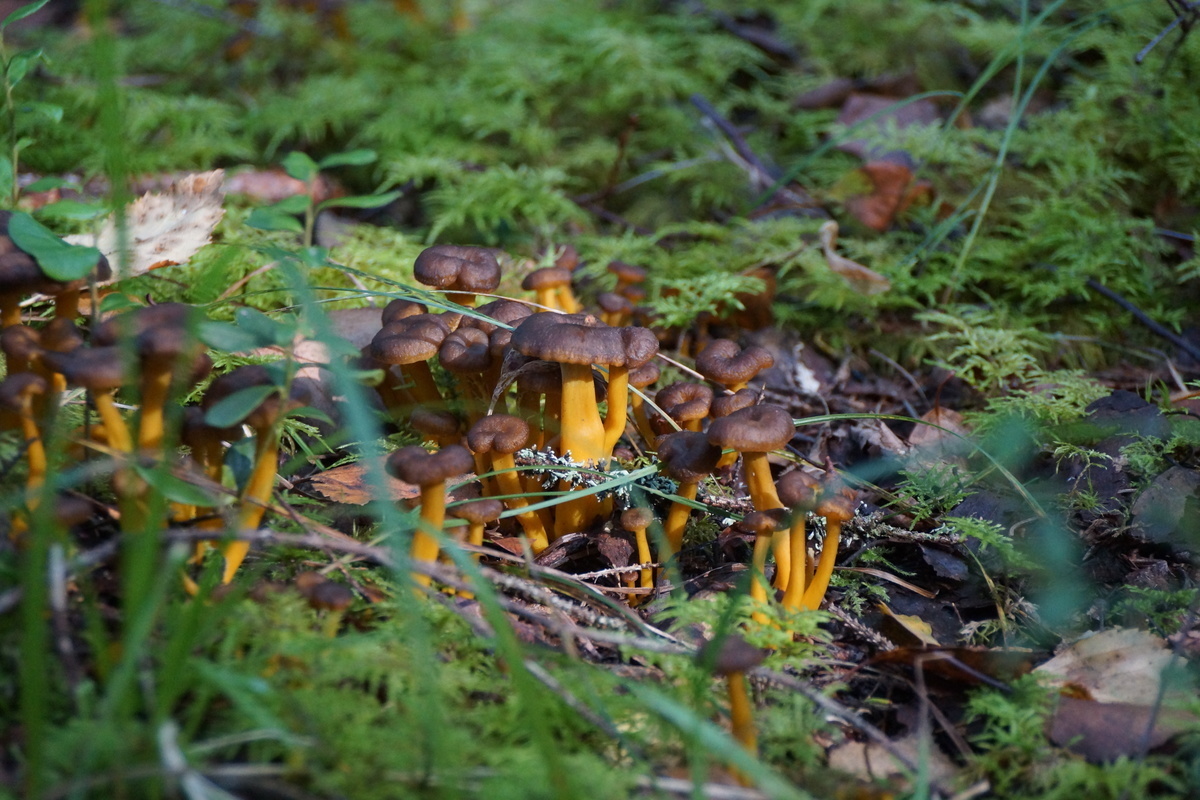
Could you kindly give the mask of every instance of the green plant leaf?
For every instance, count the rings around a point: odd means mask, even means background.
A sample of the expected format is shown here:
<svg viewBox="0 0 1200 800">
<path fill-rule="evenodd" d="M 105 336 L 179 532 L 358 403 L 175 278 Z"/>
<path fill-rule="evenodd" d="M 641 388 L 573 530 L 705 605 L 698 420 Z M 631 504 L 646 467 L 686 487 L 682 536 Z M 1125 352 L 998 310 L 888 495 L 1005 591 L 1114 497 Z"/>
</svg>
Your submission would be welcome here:
<svg viewBox="0 0 1200 800">
<path fill-rule="evenodd" d="M 55 176 L 45 176 L 24 187 L 24 191 L 28 193 L 49 191 L 55 189 L 73 186 L 71 182 L 65 179 Z"/>
<path fill-rule="evenodd" d="M 292 151 L 282 160 L 282 166 L 289 176 L 306 183 L 312 180 L 319 171 L 318 164 L 305 153 L 298 151 Z"/>
<path fill-rule="evenodd" d="M 28 73 L 30 66 L 37 60 L 42 57 L 42 49 L 22 51 L 16 54 L 9 60 L 7 67 L 7 76 L 10 87 L 14 87 L 20 83 Z"/>
<path fill-rule="evenodd" d="M 258 346 L 286 346 L 290 344 L 295 336 L 296 331 L 295 324 L 286 324 L 254 309 L 248 308 L 239 308 L 235 314 L 235 324 L 240 328 L 258 340 Z"/>
<path fill-rule="evenodd" d="M 65 282 L 82 279 L 95 268 L 101 256 L 100 251 L 93 247 L 72 245 L 59 238 L 25 212 L 13 212 L 9 225 L 9 235 L 17 246 L 34 257 L 43 271 L 52 279 Z"/>
<path fill-rule="evenodd" d="M 219 401 L 207 410 L 204 418 L 206 423 L 215 427 L 229 427 L 241 422 L 265 400 L 270 396 L 278 392 L 278 387 L 272 386 L 252 386 L 238 391 L 231 395 Z"/>
<path fill-rule="evenodd" d="M 285 231 L 297 233 L 302 233 L 304 229 L 300 221 L 290 214 L 281 212 L 272 207 L 254 209 L 246 219 L 246 225 L 259 230 L 270 231 Z"/>
<path fill-rule="evenodd" d="M 14 177 L 12 161 L 6 156 L 0 155 L 0 197 L 10 199 L 14 183 Z"/>
<path fill-rule="evenodd" d="M 214 320 L 206 320 L 200 323 L 198 330 L 198 337 L 204 344 L 213 349 L 228 353 L 246 352 L 259 347 L 261 343 L 258 337 L 240 328 L 232 323 Z"/>
<path fill-rule="evenodd" d="M 106 214 L 107 210 L 104 205 L 95 203 L 85 203 L 75 200 L 63 200 L 47 205 L 38 210 L 38 215 L 46 218 L 82 221 L 94 220 Z"/>
<path fill-rule="evenodd" d="M 9 25 L 27 17 L 35 13 L 47 4 L 50 0 L 35 0 L 35 1 L 17 9 L 8 15 L 0 24 L 0 31 L 6 29 Z"/>
<path fill-rule="evenodd" d="M 401 196 L 403 192 L 399 190 L 384 193 L 364 196 L 354 196 L 335 198 L 326 201 L 320 204 L 320 209 L 335 207 L 360 208 L 375 208 L 389 204 Z"/>
<path fill-rule="evenodd" d="M 32 115 L 39 115 L 55 123 L 61 122 L 64 115 L 64 110 L 62 106 L 56 104 L 36 101 L 26 101 L 21 103 L 18 110 L 23 114 Z"/>
<path fill-rule="evenodd" d="M 170 501 L 192 505 L 211 506 L 220 503 L 222 499 L 215 497 L 208 491 L 176 476 L 164 469 L 139 465 L 135 465 L 134 468 L 139 477 Z"/>
<path fill-rule="evenodd" d="M 323 170 L 343 166 L 361 166 L 373 163 L 378 159 L 377 153 L 371 149 L 356 149 L 327 156 L 319 161 L 317 167 Z"/>
</svg>

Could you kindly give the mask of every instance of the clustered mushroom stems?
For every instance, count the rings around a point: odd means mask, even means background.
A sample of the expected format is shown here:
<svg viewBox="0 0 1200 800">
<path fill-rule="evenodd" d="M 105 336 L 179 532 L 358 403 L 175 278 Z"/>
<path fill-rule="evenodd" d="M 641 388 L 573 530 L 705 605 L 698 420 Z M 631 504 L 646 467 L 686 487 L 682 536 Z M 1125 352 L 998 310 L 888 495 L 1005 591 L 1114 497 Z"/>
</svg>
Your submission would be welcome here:
<svg viewBox="0 0 1200 800">
<path fill-rule="evenodd" d="M 477 296 L 497 290 L 501 268 L 497 250 L 441 244 L 423 251 L 413 266 L 416 280 L 467 308 L 438 314 L 407 298 L 395 298 L 382 310 L 379 330 L 362 353 L 361 367 L 383 371 L 377 394 L 389 418 L 437 444 L 437 451 L 409 447 L 389 457 L 391 472 L 420 488 L 420 524 L 413 536 L 411 558 L 434 560 L 446 516 L 445 479 L 471 472 L 482 496 L 469 521 L 469 541 L 477 547 L 487 525 L 518 526 L 536 555 L 567 534 L 589 531 L 609 519 L 615 501 L 591 480 L 578 481 L 572 473 L 594 471 L 605 477 L 623 438 L 656 456 L 677 497 L 667 512 L 657 561 L 666 561 L 680 551 L 700 482 L 740 457 L 743 482 L 759 519 L 752 567 L 761 575 L 774 551 L 775 584 L 788 608 L 816 608 L 825 594 L 836 556 L 839 525 L 852 515 L 849 495 L 828 485 L 777 490 L 767 455 L 785 447 L 795 432 L 786 409 L 763 403 L 747 383 L 772 363 L 768 351 L 721 339 L 705 339 L 690 373 L 705 382 L 684 381 L 647 394 L 658 379 L 659 334 L 629 321 L 643 318 L 645 269 L 615 262 L 607 267 L 617 285 L 601 297 L 598 316 L 582 311 L 570 284 L 579 256 L 569 247 L 555 254 L 554 264 L 528 272 L 524 282 L 550 312 L 536 312 L 528 304 L 501 297 L 474 308 Z M 30 487 L 45 481 L 45 457 L 36 427 L 44 397 L 67 385 L 88 389 L 101 422 L 94 435 L 116 453 L 167 458 L 170 399 L 206 376 L 212 365 L 194 335 L 200 311 L 170 302 L 119 315 L 94 327 L 89 338 L 73 325 L 80 284 L 56 287 L 56 317 L 40 330 L 19 326 L 19 297 L 53 283 L 0 232 L 0 344 L 13 374 L 33 376 L 9 388 L 7 425 L 20 426 L 29 444 Z M 258 528 L 270 501 L 278 469 L 280 421 L 293 409 L 309 402 L 303 394 L 279 387 L 264 366 L 238 367 L 214 381 L 180 435 L 198 469 L 211 481 L 221 482 L 226 442 L 241 437 L 240 430 L 208 427 L 202 415 L 222 399 L 248 387 L 277 387 L 243 421 L 255 438 L 254 465 L 234 513 L 224 519 L 208 507 L 175 506 L 174 515 L 217 533 L 224 524 L 239 530 Z M 532 510 L 530 496 L 544 492 L 537 471 L 523 473 L 514 456 L 530 449 L 561 454 L 556 489 L 569 497 L 553 506 Z M 829 534 L 815 564 L 808 558 L 803 518 L 808 511 L 826 517 Z M 635 537 L 640 564 L 654 563 L 645 508 L 622 519 Z M 136 429 L 132 430 L 115 402 L 115 393 L 129 386 L 142 397 Z M 247 540 L 225 544 L 223 582 L 231 581 L 248 552 Z M 445 370 L 458 392 L 446 396 L 434 378 L 432 363 Z M 638 575 L 639 589 L 651 589 L 655 575 L 647 566 Z M 498 502 L 512 522 L 490 517 Z M 95 274 L 107 276 L 107 264 L 101 263 Z M 758 580 L 751 591 L 766 594 Z"/>
</svg>

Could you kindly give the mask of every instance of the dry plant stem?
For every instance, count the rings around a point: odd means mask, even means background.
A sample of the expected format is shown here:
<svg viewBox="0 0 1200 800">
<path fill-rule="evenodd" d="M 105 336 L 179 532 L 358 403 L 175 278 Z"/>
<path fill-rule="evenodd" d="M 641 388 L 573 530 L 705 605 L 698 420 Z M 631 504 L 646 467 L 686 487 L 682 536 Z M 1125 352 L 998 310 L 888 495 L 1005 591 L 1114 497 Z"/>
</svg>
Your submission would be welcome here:
<svg viewBox="0 0 1200 800">
<path fill-rule="evenodd" d="M 495 479 L 502 495 L 510 495 L 506 502 L 511 509 L 525 508 L 528 504 L 524 496 L 525 488 L 516 469 L 515 461 L 512 455 L 492 452 L 492 468 L 496 472 Z M 517 519 L 530 542 L 530 547 L 536 556 L 549 546 L 549 538 L 541 517 L 536 512 L 524 511 L 517 514 Z"/>
<path fill-rule="evenodd" d="M 445 518 L 445 486 L 443 482 L 421 488 L 421 509 L 419 527 L 413 534 L 410 557 L 413 562 L 436 562 L 440 545 L 431 531 L 439 531 L 443 529 Z M 413 571 L 412 575 L 414 582 L 421 586 L 430 586 L 431 580 L 430 576 Z"/>
<path fill-rule="evenodd" d="M 810 584 L 806 589 L 803 596 L 804 607 L 814 609 L 818 608 L 827 590 L 836 560 L 840 536 L 841 522 L 829 520 L 827 526 L 827 531 L 814 575 Z"/>
<path fill-rule="evenodd" d="M 256 430 L 256 449 L 255 466 L 247 485 L 236 523 L 236 531 L 256 530 L 260 524 L 275 483 L 278 454 L 278 434 L 273 425 Z M 236 540 L 226 544 L 222 551 L 226 562 L 221 583 L 229 584 L 249 551 L 250 545 L 249 540 Z"/>
<path fill-rule="evenodd" d="M 812 609 L 804 604 L 804 593 L 808 576 L 807 561 L 807 539 L 804 512 L 797 512 L 796 519 L 793 523 L 789 532 L 790 560 L 791 571 L 782 601 L 783 607 L 793 610 Z"/>
</svg>

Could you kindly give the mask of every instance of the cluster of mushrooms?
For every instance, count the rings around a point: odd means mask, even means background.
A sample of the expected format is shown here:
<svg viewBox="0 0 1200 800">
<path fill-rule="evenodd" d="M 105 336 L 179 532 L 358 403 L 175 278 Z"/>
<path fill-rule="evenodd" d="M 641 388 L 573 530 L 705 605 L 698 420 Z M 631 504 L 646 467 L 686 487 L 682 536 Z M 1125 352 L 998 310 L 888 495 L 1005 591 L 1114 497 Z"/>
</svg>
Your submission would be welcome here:
<svg viewBox="0 0 1200 800">
<path fill-rule="evenodd" d="M 852 516 L 852 495 L 827 468 L 822 480 L 795 466 L 776 479 L 768 456 L 786 447 L 796 431 L 787 409 L 759 402 L 759 393 L 746 385 L 773 362 L 764 349 L 720 339 L 695 342 L 695 380 L 658 387 L 661 330 L 631 323 L 644 319 L 645 270 L 626 264 L 609 264 L 617 287 L 598 296 L 596 314 L 584 310 L 572 291 L 575 252 L 566 247 L 553 266 L 529 271 L 521 286 L 534 293 L 535 302 L 502 298 L 479 304 L 476 296 L 496 291 L 502 274 L 495 250 L 438 244 L 423 251 L 414 264 L 415 279 L 449 302 L 394 299 L 382 310 L 380 328 L 355 365 L 383 378 L 374 388 L 387 423 L 416 432 L 426 445 L 399 448 L 386 459 L 389 473 L 419 488 L 419 523 L 410 544 L 413 562 L 432 562 L 457 530 L 477 554 L 489 529 L 522 536 L 535 556 L 568 535 L 620 529 L 633 535 L 638 564 L 626 574 L 622 592 L 634 604 L 652 594 L 666 564 L 680 552 L 700 487 L 714 476 L 745 491 L 754 510 L 734 525 L 735 532 L 753 538 L 751 597 L 795 610 L 818 608 L 825 594 L 836 558 L 840 525 Z M 0 218 L 0 339 L 8 374 L 0 384 L 0 425 L 20 432 L 29 469 L 24 504 L 14 513 L 9 535 L 19 539 L 46 493 L 47 461 L 43 437 L 58 417 L 64 392 L 82 390 L 94 415 L 71 439 L 110 461 L 122 527 L 131 532 L 184 524 L 208 532 L 224 558 L 222 581 L 232 582 L 249 549 L 248 540 L 226 535 L 259 528 L 276 486 L 281 421 L 289 412 L 312 403 L 301 381 L 284 381 L 267 365 L 241 366 L 212 380 L 197 406 L 181 408 L 176 401 L 209 377 L 213 364 L 196 334 L 203 312 L 178 302 L 151 305 L 79 326 L 79 293 L 87 281 L 64 284 L 50 280 L 5 234 L 7 218 Z M 254 463 L 232 506 L 218 508 L 176 503 L 156 512 L 140 465 L 155 461 L 192 470 L 218 488 L 225 480 L 225 457 L 233 441 L 254 436 Z M 601 493 L 596 484 L 636 452 L 649 456 L 674 486 L 669 508 L 621 507 L 621 495 Z M 55 296 L 54 317 L 35 326 L 22 324 L 19 301 L 33 293 Z M 237 423 L 213 424 L 213 409 L 238 394 L 253 399 Z M 810 556 L 805 526 L 809 513 L 826 518 L 826 534 L 818 559 Z M 79 503 L 58 497 L 52 511 L 63 527 L 79 522 Z M 447 503 L 447 484 L 472 486 L 453 503 Z M 117 397 L 137 400 L 137 413 L 127 414 Z M 108 264 L 101 261 L 91 278 L 107 278 Z M 199 543 L 193 560 L 202 560 L 211 543 Z M 770 587 L 765 577 L 772 553 L 776 567 Z M 559 465 L 548 486 L 545 463 Z M 427 587 L 431 579 L 418 573 L 413 580 Z M 448 529 L 447 515 L 464 521 Z"/>
</svg>

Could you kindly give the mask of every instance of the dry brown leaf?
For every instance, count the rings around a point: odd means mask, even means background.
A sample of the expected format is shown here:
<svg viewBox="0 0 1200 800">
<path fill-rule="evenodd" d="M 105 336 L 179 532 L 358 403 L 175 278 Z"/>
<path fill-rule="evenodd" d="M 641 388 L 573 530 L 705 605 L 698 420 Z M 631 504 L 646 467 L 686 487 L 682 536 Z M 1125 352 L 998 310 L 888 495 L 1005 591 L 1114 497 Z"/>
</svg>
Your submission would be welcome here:
<svg viewBox="0 0 1200 800">
<path fill-rule="evenodd" d="M 1163 672 L 1173 657 L 1164 640 L 1147 632 L 1131 629 L 1113 628 L 1079 640 L 1035 670 L 1053 686 L 1071 686 L 1078 694 L 1082 689 L 1093 701 L 1151 706 L 1159 695 Z"/>
<path fill-rule="evenodd" d="M 98 247 L 114 266 L 114 281 L 143 274 L 153 269 L 185 262 L 210 241 L 212 232 L 224 214 L 223 169 L 186 176 L 178 180 L 164 193 L 147 193 L 126 208 L 126 223 L 131 259 L 127 265 L 120 260 L 115 217 L 109 217 L 98 236 L 83 234 L 66 237 L 70 243 Z"/>
<path fill-rule="evenodd" d="M 821 244 L 829 268 L 842 277 L 854 289 L 864 295 L 873 295 L 887 291 L 891 288 L 890 281 L 884 276 L 866 267 L 836 253 L 836 242 L 839 230 L 837 222 L 830 221 L 821 226 L 820 233 Z"/>
<path fill-rule="evenodd" d="M 907 166 L 890 161 L 871 161 L 856 170 L 871 188 L 869 193 L 853 195 L 845 200 L 846 210 L 867 227 L 880 232 L 887 230 L 908 196 L 909 187 L 913 179 L 913 173 Z"/>
<path fill-rule="evenodd" d="M 1177 735 L 1196 728 L 1197 720 L 1195 715 L 1182 708 L 1157 708 L 1152 706 L 1126 703 L 1102 703 L 1062 695 L 1048 724 L 1048 736 L 1053 743 L 1071 750 L 1094 762 L 1112 761 L 1122 757 L 1136 757 L 1145 751 L 1151 751 L 1166 745 Z"/>
<path fill-rule="evenodd" d="M 929 423 L 916 425 L 909 437 L 909 443 L 913 450 L 911 457 L 915 465 L 926 468 L 936 465 L 956 464 L 965 468 L 966 464 L 964 453 L 970 448 L 964 439 L 968 432 L 961 414 L 950 409 L 938 406 L 921 416 L 921 421 Z"/>
</svg>

